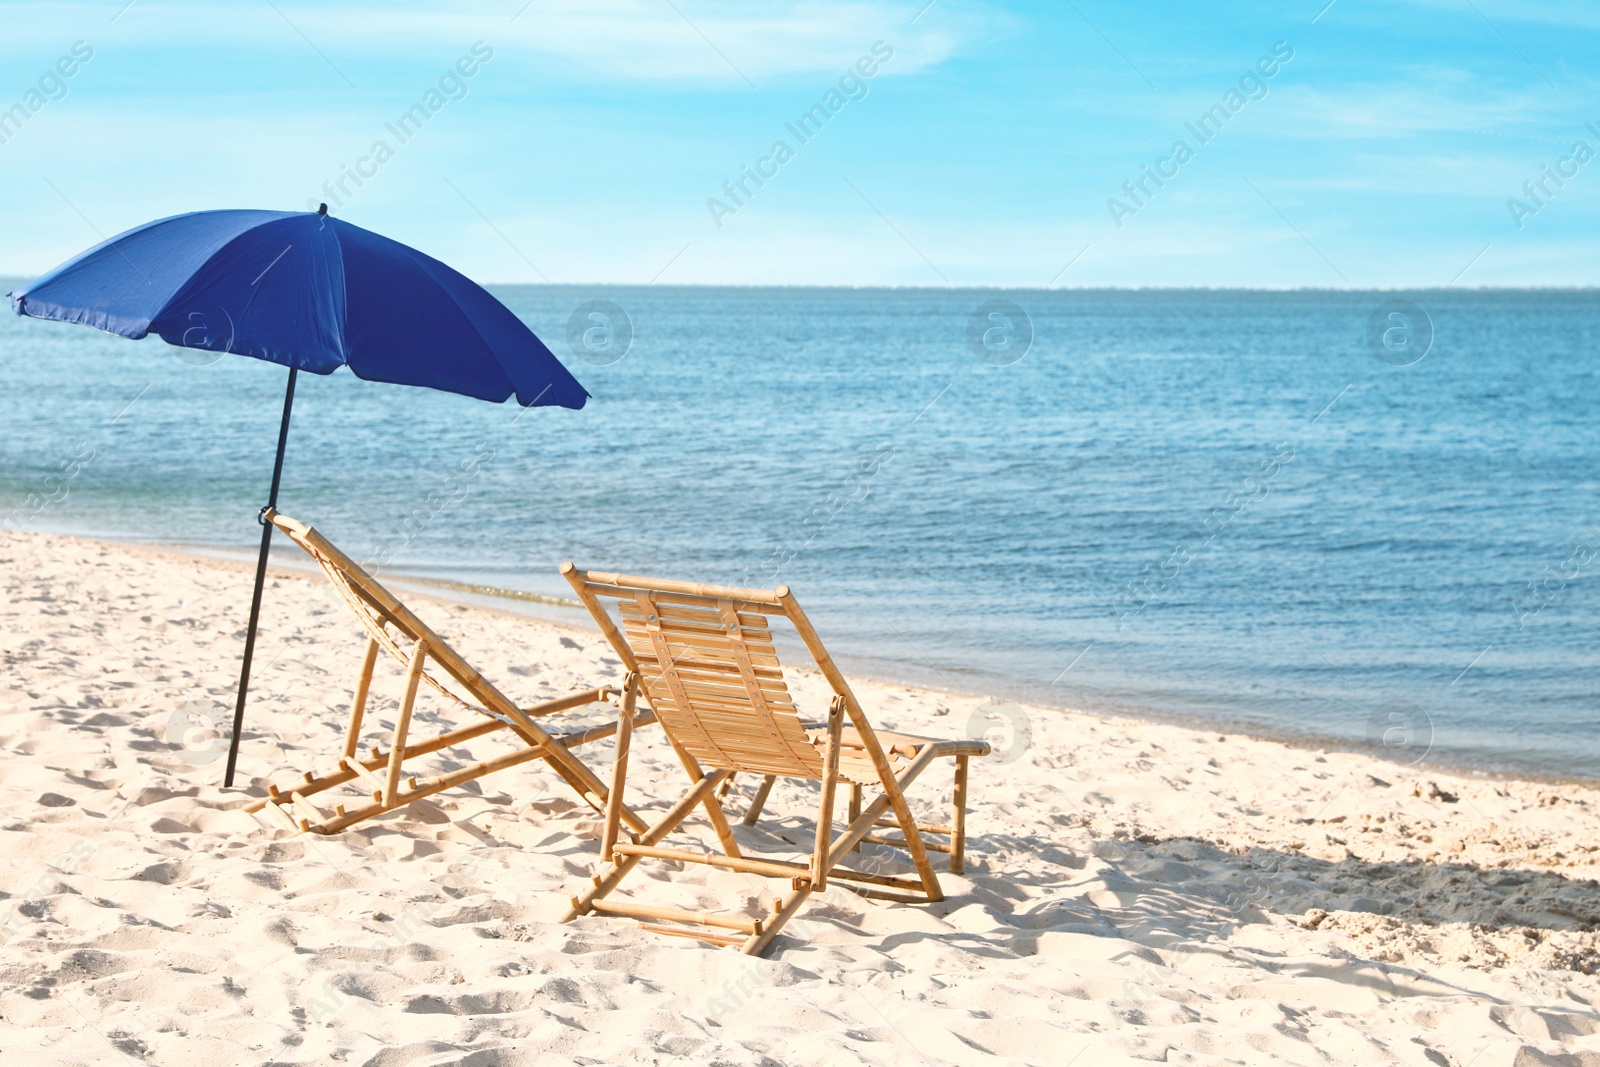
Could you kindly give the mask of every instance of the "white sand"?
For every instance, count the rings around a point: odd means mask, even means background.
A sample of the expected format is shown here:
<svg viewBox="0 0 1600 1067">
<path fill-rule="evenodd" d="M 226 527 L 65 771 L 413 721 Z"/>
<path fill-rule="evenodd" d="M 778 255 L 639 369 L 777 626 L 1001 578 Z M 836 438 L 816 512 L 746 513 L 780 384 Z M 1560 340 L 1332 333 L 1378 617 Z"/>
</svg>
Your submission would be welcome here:
<svg viewBox="0 0 1600 1067">
<path fill-rule="evenodd" d="M 171 730 L 176 717 L 231 705 L 249 578 L 241 566 L 68 538 L 26 535 L 0 544 L 0 711 L 4 953 L 0 982 L 0 1063 L 223 1065 L 231 1064 L 836 1063 L 1390 1063 L 1456 1065 L 1600 1064 L 1596 862 L 1600 817 L 1591 788 L 1476 779 L 1174 727 L 1031 709 L 1031 744 L 1014 763 L 975 767 L 968 876 L 943 876 L 948 901 L 921 907 L 870 902 L 833 888 L 801 914 L 761 961 L 607 920 L 552 921 L 593 869 L 599 821 L 542 765 L 525 765 L 334 837 L 297 836 L 237 810 L 246 794 L 220 790 L 220 748 Z M 329 765 L 363 643 L 357 627 L 315 576 L 271 582 L 241 776 L 256 792 L 275 769 Z M 418 609 L 512 696 L 525 703 L 618 678 L 599 634 L 425 600 Z M 882 725 L 960 736 L 980 700 L 864 682 L 857 692 Z M 655 898 L 714 906 L 774 892 L 761 878 L 653 867 Z M 764 831 L 740 831 L 758 851 L 808 840 L 810 805 L 796 786 L 776 793 Z M 647 806 L 680 794 L 683 776 L 653 729 L 636 741 Z M 375 719 L 391 721 L 398 668 L 381 668 Z M 914 791 L 925 814 L 949 796 L 943 769 Z M 583 751 L 604 774 L 611 752 L 606 742 Z M 425 726 L 445 705 L 426 703 Z"/>
</svg>

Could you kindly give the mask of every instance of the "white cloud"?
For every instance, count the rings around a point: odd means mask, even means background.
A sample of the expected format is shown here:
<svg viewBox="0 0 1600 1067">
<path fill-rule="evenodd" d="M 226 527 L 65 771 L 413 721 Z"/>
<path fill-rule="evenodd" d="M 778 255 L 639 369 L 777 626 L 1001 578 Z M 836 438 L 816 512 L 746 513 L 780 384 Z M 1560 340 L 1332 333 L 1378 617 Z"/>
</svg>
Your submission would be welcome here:
<svg viewBox="0 0 1600 1067">
<path fill-rule="evenodd" d="M 20 5 L 6 12 L 7 29 L 0 56 L 45 55 L 79 35 L 120 48 L 247 45 L 254 49 L 317 49 L 337 69 L 376 58 L 437 58 L 440 47 L 462 47 L 481 38 L 498 51 L 521 53 L 561 64 L 563 76 L 584 71 L 598 77 L 699 82 L 745 88 L 744 82 L 842 69 L 881 38 L 897 51 L 891 74 L 906 74 L 938 64 L 954 53 L 960 38 L 997 24 L 995 17 L 944 11 L 939 19 L 913 22 L 921 3 L 856 0 L 799 0 L 758 5 L 722 0 L 535 0 L 519 13 L 523 0 L 507 0 L 488 11 L 483 4 L 291 3 L 232 5 L 203 9 L 162 0 L 137 0 L 113 25 L 105 5 Z"/>
<path fill-rule="evenodd" d="M 1278 135 L 1303 137 L 1410 140 L 1423 133 L 1453 133 L 1483 136 L 1512 136 L 1519 140 L 1549 136 L 1565 139 L 1567 130 L 1579 128 L 1585 115 L 1567 99 L 1555 97 L 1542 82 L 1517 89 L 1496 88 L 1489 92 L 1481 76 L 1455 67 L 1418 66 L 1393 70 L 1391 79 L 1383 82 L 1353 82 L 1331 89 L 1289 84 L 1278 89 L 1267 120 Z"/>
<path fill-rule="evenodd" d="M 842 69 L 880 39 L 894 48 L 897 57 L 884 73 L 905 74 L 935 65 L 949 57 L 957 46 L 949 31 L 911 25 L 915 7 L 815 0 L 783 5 L 756 5 L 696 0 L 610 0 L 604 3 L 537 4 L 509 28 L 503 39 L 511 47 L 562 58 L 630 77 L 653 79 L 753 80 Z"/>
</svg>

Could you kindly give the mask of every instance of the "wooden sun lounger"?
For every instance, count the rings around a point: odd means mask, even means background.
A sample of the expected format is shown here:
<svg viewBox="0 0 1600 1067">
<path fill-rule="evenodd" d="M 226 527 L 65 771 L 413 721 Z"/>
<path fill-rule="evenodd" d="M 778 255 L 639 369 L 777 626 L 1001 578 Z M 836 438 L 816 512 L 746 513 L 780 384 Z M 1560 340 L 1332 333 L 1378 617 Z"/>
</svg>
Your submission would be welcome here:
<svg viewBox="0 0 1600 1067">
<path fill-rule="evenodd" d="M 968 761 L 990 751 L 980 740 L 949 741 L 876 731 L 787 586 L 770 591 L 715 586 L 578 570 L 569 561 L 561 569 L 626 667 L 613 779 L 602 839 L 603 868 L 586 894 L 574 900 L 565 920 L 590 913 L 642 920 L 646 929 L 663 934 L 692 937 L 759 956 L 810 895 L 835 879 L 859 894 L 909 902 L 931 902 L 944 899 L 923 834 L 946 835 L 951 871 L 962 871 Z M 607 899 L 641 860 L 647 858 L 709 865 L 791 881 L 789 893 L 771 901 L 771 913 L 758 918 Z M 809 863 L 745 857 L 736 843 L 717 797 L 738 772 L 764 778 L 744 822 L 754 824 L 777 776 L 821 783 L 814 844 Z M 640 722 L 636 702 L 644 695 L 693 783 L 689 791 L 644 833 L 624 832 L 624 794 L 632 728 Z M 777 615 L 792 624 L 834 692 L 825 724 L 806 724 L 789 694 L 772 639 L 769 617 Z M 935 760 L 947 757 L 955 761 L 954 809 L 948 827 L 917 824 L 903 792 Z M 915 876 L 892 875 L 846 867 L 842 861 L 864 841 L 897 846 L 909 852 Z M 664 847 L 663 842 L 696 807 L 704 807 L 722 847 L 722 853 Z M 850 787 L 848 824 L 834 835 L 835 792 L 841 783 Z M 873 835 L 880 826 L 899 830 L 898 839 Z M 882 791 L 863 806 L 863 787 Z M 601 599 L 611 601 L 618 614 L 614 620 Z"/>
<path fill-rule="evenodd" d="M 594 809 L 614 814 L 638 832 L 648 828 L 638 816 L 619 804 L 608 805 L 609 789 L 570 749 L 617 733 L 617 721 L 555 734 L 538 725 L 534 719 L 604 701 L 618 702 L 619 689 L 603 686 L 578 692 L 530 708 L 519 708 L 464 660 L 449 644 L 358 565 L 313 528 L 270 509 L 263 516 L 315 559 L 370 636 L 356 685 L 342 749 L 333 769 L 321 774 L 305 772 L 302 781 L 288 786 L 268 785 L 268 797 L 245 810 L 270 814 L 293 830 L 331 834 L 434 793 L 534 759 L 542 759 Z M 358 751 L 373 674 L 380 649 L 406 666 L 405 689 L 387 752 L 375 746 L 365 758 Z M 504 729 L 519 745 L 512 752 L 429 778 L 407 777 L 405 763 Z M 421 682 L 484 719 L 420 742 L 410 740 L 411 717 Z M 339 802 L 329 812 L 309 798 L 344 784 L 365 791 L 365 801 L 355 808 Z"/>
</svg>

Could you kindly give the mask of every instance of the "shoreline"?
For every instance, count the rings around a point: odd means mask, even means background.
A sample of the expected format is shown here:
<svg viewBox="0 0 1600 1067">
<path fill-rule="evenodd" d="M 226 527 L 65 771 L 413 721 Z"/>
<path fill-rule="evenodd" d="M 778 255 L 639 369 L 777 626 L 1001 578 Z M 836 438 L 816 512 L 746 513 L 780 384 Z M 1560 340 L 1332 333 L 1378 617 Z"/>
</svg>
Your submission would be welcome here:
<svg viewBox="0 0 1600 1067">
<path fill-rule="evenodd" d="M 885 658 L 835 651 L 835 657 L 852 677 L 878 684 L 900 686 L 956 701 L 975 701 L 1040 709 L 1112 722 L 1147 723 L 1246 738 L 1315 753 L 1339 752 L 1369 758 L 1390 766 L 1397 775 L 1428 768 L 1442 773 L 1487 781 L 1515 781 L 1554 786 L 1568 785 L 1600 788 L 1600 773 L 1592 777 L 1545 772 L 1525 767 L 1498 767 L 1465 757 L 1434 756 L 1432 750 L 1421 760 L 1405 764 L 1389 757 L 1377 746 L 1287 726 L 1279 728 L 1223 717 L 1212 718 L 1163 706 L 1130 704 L 1112 701 L 1082 705 L 1053 703 L 1028 696 L 1010 697 L 928 683 L 924 672 L 912 671 L 899 676 L 859 668 L 864 659 L 885 665 Z M 382 574 L 378 580 L 443 606 L 463 603 L 508 617 L 530 619 L 576 631 L 593 633 L 594 627 L 579 601 L 569 598 L 391 570 Z M 253 575 L 255 567 L 253 551 L 181 542 L 165 542 L 91 534 L 38 531 L 45 536 L 59 537 L 96 545 L 111 545 L 183 560 L 205 560 Z M 315 563 L 276 537 L 268 573 L 325 580 Z M 445 591 L 455 592 L 461 599 L 452 599 Z"/>
</svg>

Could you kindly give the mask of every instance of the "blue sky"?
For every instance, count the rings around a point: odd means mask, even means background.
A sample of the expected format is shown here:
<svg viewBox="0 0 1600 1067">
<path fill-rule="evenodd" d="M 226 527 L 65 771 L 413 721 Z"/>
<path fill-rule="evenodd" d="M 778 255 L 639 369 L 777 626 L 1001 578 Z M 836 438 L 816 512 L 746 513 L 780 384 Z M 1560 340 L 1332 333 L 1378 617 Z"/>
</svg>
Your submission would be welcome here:
<svg viewBox="0 0 1600 1067">
<path fill-rule="evenodd" d="M 1068 286 L 1400 287 L 1600 284 L 1600 162 L 1573 158 L 1576 140 L 1599 152 L 1600 6 L 1539 0 L 1340 1 L 1278 4 L 870 2 L 740 3 L 713 0 L 514 1 L 448 5 L 247 0 L 226 5 L 110 0 L 93 3 L 5 4 L 0 42 L 0 111 L 21 104 L 0 151 L 0 274 L 34 275 L 99 239 L 148 219 L 194 209 L 249 206 L 300 209 L 352 166 L 370 174 L 335 213 L 426 250 L 485 282 Z M 433 90 L 437 108 L 404 144 L 388 127 Z M 830 117 L 804 144 L 786 125 L 820 103 Z M 839 83 L 878 42 L 894 53 L 867 78 Z M 1174 175 L 1133 200 L 1122 189 L 1148 165 Z M 757 165 L 769 176 L 737 203 L 722 190 Z M 1204 142 L 1186 127 L 1215 106 L 1227 120 Z M 1266 78 L 1255 65 L 1277 47 L 1293 54 Z M 447 74 L 463 56 L 472 77 Z M 1558 187 L 1543 168 L 1568 171 Z"/>
</svg>

